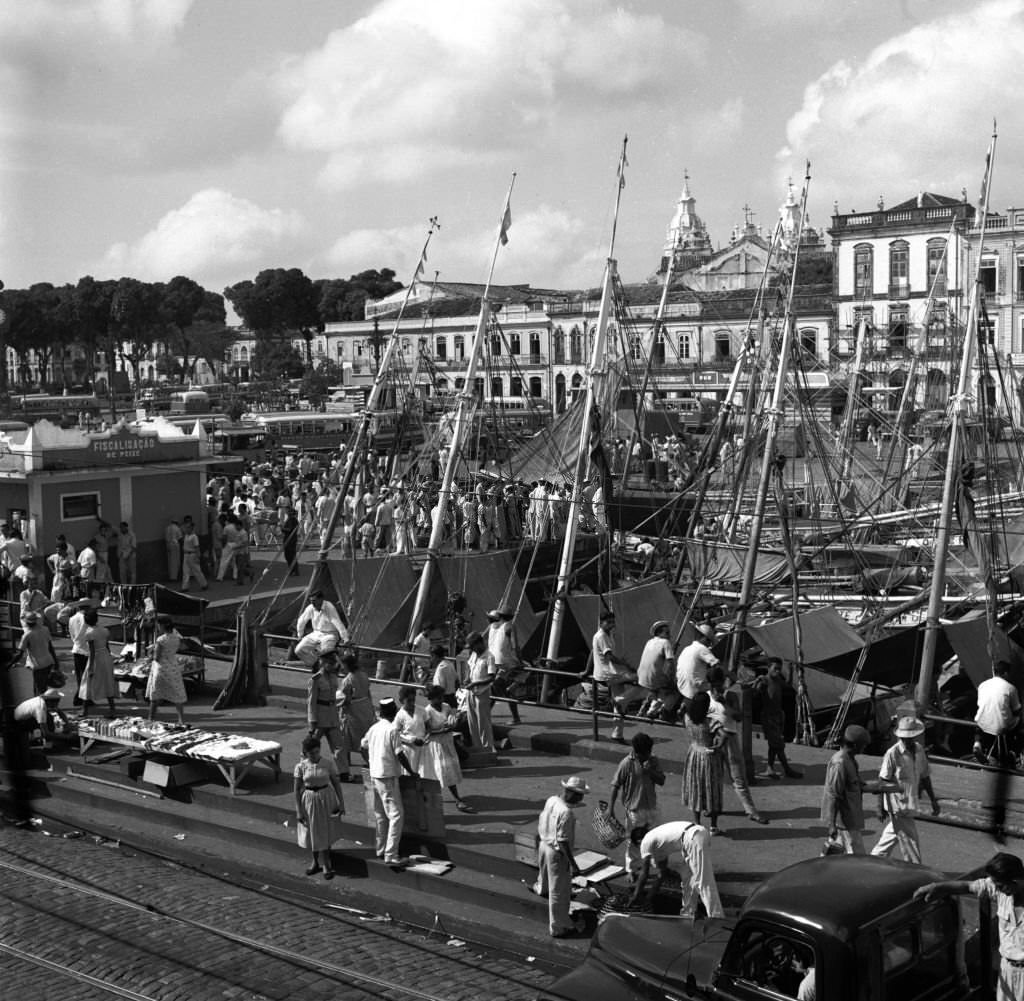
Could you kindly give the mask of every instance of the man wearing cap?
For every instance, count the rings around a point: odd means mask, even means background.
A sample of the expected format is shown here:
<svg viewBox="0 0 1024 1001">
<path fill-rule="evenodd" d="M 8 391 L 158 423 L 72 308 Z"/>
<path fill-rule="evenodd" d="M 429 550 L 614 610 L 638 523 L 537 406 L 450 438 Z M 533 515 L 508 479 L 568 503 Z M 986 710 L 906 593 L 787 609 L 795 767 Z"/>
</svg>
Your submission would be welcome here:
<svg viewBox="0 0 1024 1001">
<path fill-rule="evenodd" d="M 604 611 L 600 617 L 600 627 L 593 637 L 592 642 L 593 676 L 595 684 L 593 698 L 597 698 L 596 683 L 603 683 L 608 687 L 614 716 L 611 739 L 618 743 L 626 743 L 623 732 L 624 728 L 626 687 L 630 677 L 630 666 L 627 660 L 615 652 L 613 635 L 616 625 L 616 617 L 612 611 Z"/>
<path fill-rule="evenodd" d="M 14 708 L 13 717 L 16 725 L 30 735 L 37 729 L 41 732 L 44 748 L 48 748 L 53 739 L 59 735 L 55 723 L 58 718 L 66 727 L 69 721 L 67 715 L 59 708 L 64 692 L 49 686 L 40 694 L 21 702 Z"/>
<path fill-rule="evenodd" d="M 465 685 L 467 717 L 471 740 L 475 747 L 490 752 L 494 752 L 495 747 L 491 715 L 491 688 L 494 677 L 493 663 L 484 638 L 480 632 L 474 631 L 466 637 L 466 646 L 470 652 L 468 659 L 468 674 Z"/>
<path fill-rule="evenodd" d="M 561 782 L 564 791 L 559 795 L 552 795 L 546 801 L 538 822 L 538 876 L 533 888 L 534 893 L 549 898 L 549 933 L 554 938 L 566 937 L 575 930 L 570 914 L 573 876 L 580 872 L 574 858 L 575 818 L 572 810 L 581 805 L 586 794 L 591 791 L 581 776 L 572 776 Z"/>
<path fill-rule="evenodd" d="M 830 758 L 826 771 L 820 816 L 827 826 L 830 840 L 840 844 L 846 854 L 865 855 L 866 850 L 863 840 L 864 817 L 862 799 L 862 792 L 880 792 L 880 783 L 865 783 L 860 776 L 856 755 L 863 752 L 870 742 L 870 735 L 864 727 L 852 724 L 845 729 L 840 749 Z"/>
<path fill-rule="evenodd" d="M 485 637 L 494 668 L 495 676 L 491 694 L 507 696 L 515 673 L 520 666 L 520 657 L 513 622 L 516 611 L 505 605 L 487 612 L 490 623 Z M 518 704 L 513 700 L 508 703 L 513 723 L 517 724 L 521 722 Z"/>
<path fill-rule="evenodd" d="M 681 697 L 679 712 L 683 712 L 698 692 L 706 690 L 707 686 L 706 681 L 708 669 L 719 665 L 719 659 L 709 650 L 716 638 L 715 628 L 707 623 L 700 623 L 696 628 L 696 634 L 692 642 L 682 649 L 678 655 L 676 667 L 676 684 Z"/>
<path fill-rule="evenodd" d="M 914 716 L 904 716 L 899 718 L 895 734 L 897 742 L 885 752 L 879 771 L 879 818 L 888 820 L 870 855 L 888 857 L 899 844 L 905 862 L 921 863 L 920 843 L 914 816 L 919 808 L 919 793 L 924 790 L 931 800 L 933 816 L 939 814 L 940 806 L 932 787 L 928 762 L 924 749 L 917 741 L 925 732 L 925 724 Z"/>
<path fill-rule="evenodd" d="M 333 652 L 338 646 L 348 643 L 349 635 L 336 608 L 332 603 L 325 600 L 322 590 L 316 590 L 310 593 L 310 602 L 299 616 L 296 625 L 296 634 L 298 641 L 295 647 L 295 656 L 311 669 L 322 655 Z M 304 636 L 304 631 L 308 624 L 312 630 Z"/>
<path fill-rule="evenodd" d="M 680 694 L 672 676 L 671 665 L 675 655 L 669 638 L 670 622 L 660 619 L 650 626 L 650 638 L 644 646 L 638 666 L 638 684 L 647 690 L 648 696 L 638 714 L 653 719 L 662 719 L 669 721 L 674 718 L 680 699 Z"/>
<path fill-rule="evenodd" d="M 19 653 L 24 656 L 24 665 L 32 671 L 35 694 L 40 695 L 49 687 L 48 680 L 50 674 L 59 664 L 49 629 L 40 623 L 40 614 L 34 611 L 26 613 L 24 620 L 24 629 L 18 647 Z"/>
<path fill-rule="evenodd" d="M 710 835 L 705 827 L 689 821 L 672 821 L 653 828 L 636 827 L 629 836 L 640 848 L 641 866 L 629 904 L 635 904 L 643 893 L 652 868 L 656 869 L 655 890 L 668 869 L 673 868 L 680 876 L 681 902 L 680 916 L 695 918 L 699 899 L 703 903 L 708 917 L 723 917 L 724 914 L 709 854 Z"/>
<path fill-rule="evenodd" d="M 369 729 L 361 741 L 361 748 L 368 761 L 369 774 L 374 788 L 375 842 L 375 854 L 389 865 L 401 865 L 407 861 L 400 856 L 400 843 L 404 822 L 404 811 L 399 780 L 403 769 L 411 775 L 415 774 L 404 752 L 399 732 L 394 725 L 398 709 L 394 699 L 387 698 L 380 701 L 378 708 L 379 718 Z"/>
</svg>

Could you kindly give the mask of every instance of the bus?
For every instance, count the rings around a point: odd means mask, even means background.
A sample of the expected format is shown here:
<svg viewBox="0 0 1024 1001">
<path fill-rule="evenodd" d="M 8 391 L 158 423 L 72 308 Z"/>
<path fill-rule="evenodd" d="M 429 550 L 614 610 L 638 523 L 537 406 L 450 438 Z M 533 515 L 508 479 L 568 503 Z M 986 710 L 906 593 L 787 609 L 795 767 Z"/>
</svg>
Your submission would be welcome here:
<svg viewBox="0 0 1024 1001">
<path fill-rule="evenodd" d="M 250 413 L 243 418 L 243 423 L 254 425 L 265 434 L 265 449 L 291 447 L 306 451 L 334 451 L 348 442 L 358 426 L 360 416 L 353 414 L 347 415 L 315 412 L 290 411 L 281 413 Z"/>
<path fill-rule="evenodd" d="M 12 418 L 21 419 L 29 423 L 45 419 L 64 426 L 73 426 L 79 423 L 80 415 L 85 415 L 89 421 L 100 419 L 102 410 L 106 408 L 94 394 L 82 395 L 15 394 L 10 396 L 10 410 Z"/>
<path fill-rule="evenodd" d="M 172 393 L 170 399 L 170 414 L 173 416 L 187 414 L 208 414 L 211 410 L 210 398 L 206 392 L 201 390 L 185 390 Z"/>
<path fill-rule="evenodd" d="M 253 420 L 222 424 L 215 429 L 212 436 L 214 445 L 213 451 L 216 456 L 231 457 L 239 457 L 243 459 L 267 459 L 270 449 L 267 429 Z"/>
</svg>

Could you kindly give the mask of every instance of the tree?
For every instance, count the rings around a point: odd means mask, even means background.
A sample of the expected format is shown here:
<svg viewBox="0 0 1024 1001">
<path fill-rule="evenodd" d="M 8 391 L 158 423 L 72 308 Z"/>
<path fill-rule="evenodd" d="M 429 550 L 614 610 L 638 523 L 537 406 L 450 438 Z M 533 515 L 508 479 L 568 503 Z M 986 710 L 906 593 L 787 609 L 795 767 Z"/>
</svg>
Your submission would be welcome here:
<svg viewBox="0 0 1024 1001">
<path fill-rule="evenodd" d="M 266 340 L 257 340 L 252 357 L 252 367 L 261 379 L 274 381 L 301 377 L 306 367 L 301 356 L 291 343 L 268 339 Z"/>
<path fill-rule="evenodd" d="M 224 294 L 246 326 L 255 333 L 258 347 L 261 341 L 279 341 L 297 332 L 305 339 L 307 347 L 307 364 L 312 365 L 311 344 L 315 330 L 320 329 L 319 296 L 316 286 L 299 268 L 286 269 L 270 269 L 260 272 L 254 281 L 241 282 L 225 289 Z"/>
<path fill-rule="evenodd" d="M 101 346 L 107 355 L 109 370 L 113 372 L 113 347 L 109 336 L 112 322 L 111 309 L 117 282 L 111 281 L 97 281 L 91 276 L 85 276 L 77 282 L 72 297 L 79 330 L 79 336 L 86 355 L 86 369 L 90 384 L 95 386 L 95 356 Z"/>
<path fill-rule="evenodd" d="M 123 362 L 127 362 L 133 382 L 137 380 L 139 363 L 151 352 L 155 341 L 163 338 L 167 331 L 166 321 L 161 309 L 163 295 L 162 286 L 123 276 L 116 284 L 111 305 L 112 325 L 111 334 L 112 340 L 116 338 L 116 349 Z"/>
<path fill-rule="evenodd" d="M 387 267 L 379 271 L 371 269 L 352 276 L 348 280 L 338 279 L 327 279 L 315 281 L 319 294 L 319 312 L 322 323 L 364 319 L 366 301 L 380 299 L 403 288 L 402 284 L 395 280 L 395 272 Z"/>
<path fill-rule="evenodd" d="M 181 358 L 181 370 L 186 378 L 191 378 L 198 358 L 203 357 L 212 368 L 222 363 L 225 349 L 230 342 L 231 334 L 225 324 L 226 314 L 223 297 L 205 289 L 193 280 L 184 276 L 177 276 L 162 287 L 161 309 L 168 327 L 168 346 L 172 353 Z"/>
</svg>

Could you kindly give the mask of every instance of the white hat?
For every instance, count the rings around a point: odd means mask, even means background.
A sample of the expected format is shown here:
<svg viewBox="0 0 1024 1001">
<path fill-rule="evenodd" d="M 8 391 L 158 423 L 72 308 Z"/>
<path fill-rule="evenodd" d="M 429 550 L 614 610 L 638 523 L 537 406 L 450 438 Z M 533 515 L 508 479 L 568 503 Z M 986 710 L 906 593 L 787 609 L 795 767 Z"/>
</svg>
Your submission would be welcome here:
<svg viewBox="0 0 1024 1001">
<path fill-rule="evenodd" d="M 897 738 L 915 738 L 921 735 L 925 732 L 925 724 L 915 716 L 904 716 L 899 718 L 895 734 Z"/>
<path fill-rule="evenodd" d="M 714 627 L 706 623 L 700 623 L 697 627 L 697 631 L 704 636 L 711 639 L 715 639 L 716 633 Z"/>
<path fill-rule="evenodd" d="M 590 789 L 582 777 L 574 775 L 561 782 L 563 788 L 583 794 L 589 793 Z"/>
</svg>

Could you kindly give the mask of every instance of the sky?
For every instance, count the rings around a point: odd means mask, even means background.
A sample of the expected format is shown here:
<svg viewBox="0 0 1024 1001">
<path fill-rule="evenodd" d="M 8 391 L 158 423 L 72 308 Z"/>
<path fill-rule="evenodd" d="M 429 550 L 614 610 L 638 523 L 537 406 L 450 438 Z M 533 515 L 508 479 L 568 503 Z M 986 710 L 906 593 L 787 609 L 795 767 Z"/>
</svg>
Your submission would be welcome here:
<svg viewBox="0 0 1024 1001">
<path fill-rule="evenodd" d="M 626 134 L 628 159 L 614 250 L 623 281 L 642 282 L 655 273 L 685 174 L 715 246 L 724 246 L 749 205 L 754 222 L 771 231 L 791 177 L 799 193 L 808 160 L 810 225 L 826 228 L 832 214 L 896 204 L 924 190 L 977 199 L 994 118 L 999 123 L 990 208 L 1024 205 L 1024 0 L 267 0 L 0 0 L 0 278 L 8 288 L 75 282 L 82 276 L 166 281 L 181 273 L 218 292 L 267 268 L 300 268 L 312 278 L 344 278 L 367 269 L 391 268 L 404 285 L 411 280 L 432 216 L 441 224 L 431 243 L 425 274 L 449 281 L 484 282 L 513 174 L 509 242 L 498 254 L 493 281 L 565 289 L 599 285 L 611 238 L 618 158 Z"/>
</svg>

